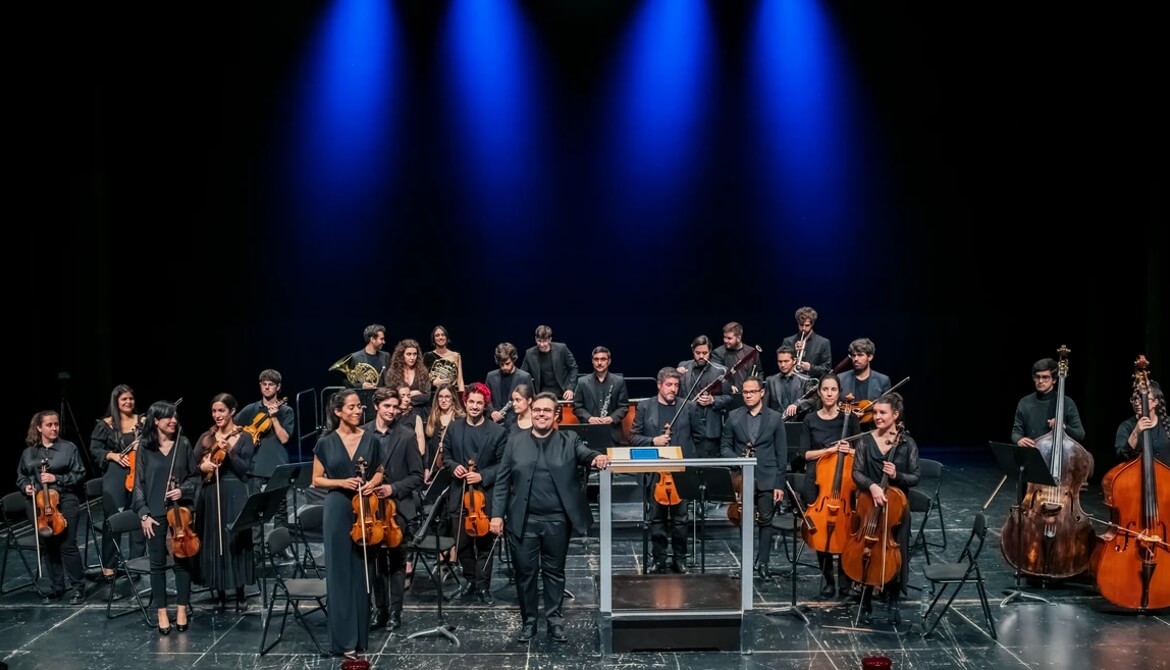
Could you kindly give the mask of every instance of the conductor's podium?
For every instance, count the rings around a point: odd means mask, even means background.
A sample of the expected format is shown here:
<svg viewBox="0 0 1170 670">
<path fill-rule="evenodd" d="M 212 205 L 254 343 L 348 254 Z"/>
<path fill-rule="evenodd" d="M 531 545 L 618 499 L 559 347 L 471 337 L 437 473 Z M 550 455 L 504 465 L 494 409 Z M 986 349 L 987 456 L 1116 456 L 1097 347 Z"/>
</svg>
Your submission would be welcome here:
<svg viewBox="0 0 1170 670">
<path fill-rule="evenodd" d="M 680 447 L 613 447 L 608 450 L 612 460 L 608 469 L 601 471 L 599 492 L 600 528 L 600 615 L 599 626 L 601 655 L 642 651 L 705 650 L 751 652 L 750 615 L 752 608 L 755 525 L 751 523 L 742 524 L 740 565 L 745 566 L 738 579 L 728 574 L 615 574 L 612 551 L 613 533 L 613 477 L 630 474 L 640 477 L 646 473 L 671 472 L 677 476 L 704 481 L 704 476 L 727 478 L 728 467 L 742 467 L 744 491 L 754 491 L 754 458 L 724 459 L 683 459 Z M 743 519 L 754 519 L 754 496 L 742 496 Z"/>
</svg>

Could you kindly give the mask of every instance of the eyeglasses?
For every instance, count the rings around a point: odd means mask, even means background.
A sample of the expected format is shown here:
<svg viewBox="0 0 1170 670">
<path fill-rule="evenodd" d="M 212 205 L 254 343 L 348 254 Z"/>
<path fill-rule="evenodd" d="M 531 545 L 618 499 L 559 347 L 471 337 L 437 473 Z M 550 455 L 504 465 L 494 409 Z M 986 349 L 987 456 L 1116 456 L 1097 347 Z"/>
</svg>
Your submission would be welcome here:
<svg viewBox="0 0 1170 670">
<path fill-rule="evenodd" d="M 551 408 L 532 408 L 530 411 L 534 414 L 553 414 L 555 410 Z"/>
</svg>

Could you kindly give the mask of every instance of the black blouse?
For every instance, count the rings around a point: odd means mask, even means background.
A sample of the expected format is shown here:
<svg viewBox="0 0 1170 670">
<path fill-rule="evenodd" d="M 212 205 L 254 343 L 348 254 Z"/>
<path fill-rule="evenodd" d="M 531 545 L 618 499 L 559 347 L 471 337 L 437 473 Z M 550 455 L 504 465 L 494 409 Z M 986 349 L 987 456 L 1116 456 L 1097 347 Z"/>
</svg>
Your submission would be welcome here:
<svg viewBox="0 0 1170 670">
<path fill-rule="evenodd" d="M 47 471 L 56 476 L 57 480 L 47 486 L 60 492 L 80 493 L 86 476 L 86 470 L 80 456 L 80 451 L 74 443 L 63 439 L 59 439 L 47 448 L 40 441 L 36 446 L 26 447 L 23 451 L 19 462 L 16 483 L 21 492 L 30 484 L 39 489 L 41 463 L 47 460 Z"/>
<path fill-rule="evenodd" d="M 161 451 L 152 449 L 140 449 L 136 460 L 135 477 L 135 484 L 132 495 L 132 507 L 139 516 L 146 514 L 156 517 L 166 516 L 166 504 L 165 495 L 168 488 L 168 475 L 172 476 L 179 484 L 182 495 L 180 501 L 193 501 L 197 494 L 201 477 L 194 451 L 186 436 L 180 436 L 177 444 L 173 445 L 171 451 L 164 455 Z"/>
<path fill-rule="evenodd" d="M 917 445 L 913 438 L 903 432 L 901 443 L 894 448 L 892 456 L 888 454 L 883 455 L 871 432 L 858 439 L 859 443 L 855 451 L 853 477 L 855 483 L 858 488 L 867 490 L 873 483 L 880 483 L 883 476 L 882 468 L 883 462 L 889 458 L 894 463 L 896 474 L 888 483 L 906 492 L 909 488 L 917 485 L 919 481 L 919 457 Z"/>
<path fill-rule="evenodd" d="M 1134 458 L 1140 454 L 1143 441 L 1143 435 L 1139 434 L 1137 443 L 1138 449 L 1131 449 L 1127 441 L 1137 424 L 1137 417 L 1130 417 L 1119 425 L 1116 435 L 1115 444 L 1118 455 L 1125 459 Z M 1158 423 L 1155 427 L 1148 431 L 1150 442 L 1155 458 L 1169 464 L 1167 458 L 1170 454 L 1170 438 L 1167 433 L 1165 423 L 1160 418 Z"/>
</svg>

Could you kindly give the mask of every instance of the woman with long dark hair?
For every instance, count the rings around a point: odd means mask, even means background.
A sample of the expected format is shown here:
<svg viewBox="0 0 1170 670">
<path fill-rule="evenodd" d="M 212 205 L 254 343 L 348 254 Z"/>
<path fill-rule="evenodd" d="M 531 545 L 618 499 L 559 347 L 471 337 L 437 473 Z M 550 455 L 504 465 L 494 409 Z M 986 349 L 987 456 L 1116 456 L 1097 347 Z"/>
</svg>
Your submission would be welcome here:
<svg viewBox="0 0 1170 670">
<path fill-rule="evenodd" d="M 90 438 L 90 453 L 102 474 L 102 508 L 106 519 L 130 507 L 133 479 L 129 477 L 131 469 L 131 459 L 135 459 L 142 423 L 136 409 L 134 390 L 126 384 L 119 384 L 111 391 L 106 416 L 97 421 Z M 100 552 L 101 570 L 101 579 L 107 582 L 113 582 L 115 571 L 115 536 L 103 532 Z M 146 552 L 144 539 L 136 533 L 131 533 L 126 559 L 141 557 Z"/>
</svg>

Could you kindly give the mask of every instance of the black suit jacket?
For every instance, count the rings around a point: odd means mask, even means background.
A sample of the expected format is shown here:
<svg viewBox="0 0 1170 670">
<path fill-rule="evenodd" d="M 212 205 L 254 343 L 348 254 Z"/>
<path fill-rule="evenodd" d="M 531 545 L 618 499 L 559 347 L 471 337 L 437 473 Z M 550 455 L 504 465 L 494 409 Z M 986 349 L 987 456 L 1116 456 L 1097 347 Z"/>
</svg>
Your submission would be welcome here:
<svg viewBox="0 0 1170 670">
<path fill-rule="evenodd" d="M 578 374 L 578 366 L 572 354 L 564 343 L 552 342 L 550 354 L 552 359 L 553 371 L 559 385 L 564 389 L 574 390 Z M 538 393 L 542 383 L 540 376 L 540 368 L 537 356 L 539 352 L 538 347 L 534 346 L 526 350 L 521 369 L 533 377 L 534 385 L 534 391 Z"/>
<path fill-rule="evenodd" d="M 492 487 L 496 481 L 498 469 L 506 443 L 507 431 L 500 425 L 485 419 L 485 424 L 474 429 L 470 429 L 465 418 L 452 420 L 445 438 L 443 455 L 444 467 L 453 471 L 459 465 L 466 467 L 473 458 L 476 463 L 476 470 L 482 477 L 481 486 L 490 505 Z M 467 435 L 472 430 L 483 430 L 486 440 L 477 452 L 472 453 L 472 442 Z M 450 495 L 449 499 L 451 508 L 459 507 L 461 500 L 461 496 Z M 462 492 L 462 480 L 452 479 L 452 491 Z"/>
<path fill-rule="evenodd" d="M 782 415 L 774 410 L 764 407 L 761 411 L 761 423 L 759 437 L 753 444 L 757 461 L 755 473 L 756 489 L 761 491 L 784 489 L 787 458 L 787 437 Z M 724 458 L 736 458 L 741 457 L 750 441 L 747 432 L 747 407 L 741 407 L 730 413 L 724 426 L 721 441 L 721 452 Z"/>
<path fill-rule="evenodd" d="M 833 366 L 830 340 L 818 334 L 813 330 L 805 341 L 805 353 L 803 359 L 811 364 L 811 369 L 806 373 L 818 378 L 831 371 Z M 794 347 L 799 338 L 799 333 L 785 338 L 781 344 Z"/>
<path fill-rule="evenodd" d="M 378 462 L 383 466 L 383 482 L 391 485 L 392 489 L 391 497 L 395 502 L 399 515 L 408 520 L 412 519 L 417 512 L 413 493 L 421 488 L 423 481 L 423 469 L 422 458 L 418 451 L 416 438 L 412 430 L 407 430 L 397 425 L 392 426 L 388 432 L 383 434 L 377 432 L 375 422 L 369 422 L 363 427 L 376 437 L 379 444 Z"/>
<path fill-rule="evenodd" d="M 612 418 L 613 440 L 615 444 L 621 443 L 621 424 L 629 409 L 629 399 L 624 377 L 611 372 L 607 374 L 605 386 L 599 383 L 594 372 L 578 378 L 574 393 L 574 414 L 580 423 L 588 423 L 589 417 L 600 416 L 603 402 L 606 398 L 606 388 L 613 389 L 609 394 L 607 416 Z"/>
<path fill-rule="evenodd" d="M 703 438 L 717 439 L 721 436 L 724 414 L 742 404 L 741 396 L 731 394 L 731 381 L 723 381 L 713 394 L 714 403 L 708 407 L 697 406 L 697 414 L 696 421 L 701 424 Z M 719 364 L 708 364 L 702 368 L 696 367 L 693 360 L 681 361 L 680 366 L 688 371 L 681 379 L 679 397 L 684 398 L 690 392 L 692 400 L 698 396 L 700 391 L 725 373 L 727 368 Z"/>
<path fill-rule="evenodd" d="M 853 370 L 845 371 L 839 375 L 840 389 L 840 396 L 843 400 L 848 394 L 854 394 L 854 401 L 875 400 L 892 388 L 890 378 L 886 375 L 871 369 L 871 375 L 869 379 L 867 397 L 857 397 L 857 382 Z"/>
<path fill-rule="evenodd" d="M 508 442 L 492 494 L 492 509 L 502 511 L 493 515 L 506 517 L 506 528 L 518 538 L 527 515 L 528 501 L 538 456 L 538 446 L 530 430 L 512 435 Z M 558 495 L 573 530 L 585 533 L 593 523 L 578 470 L 580 466 L 588 467 L 601 454 L 585 446 L 577 434 L 554 429 L 545 454 L 545 460 Z"/>
<path fill-rule="evenodd" d="M 817 386 L 817 380 L 810 376 L 806 378 L 798 377 L 795 373 L 786 378 L 778 373 L 766 378 L 764 385 L 766 390 L 766 403 L 768 407 L 783 413 L 789 404 L 797 404 L 797 413 L 793 420 L 799 420 L 802 414 L 808 411 L 819 402 L 814 392 L 806 398 L 804 396 L 814 390 Z"/>
<path fill-rule="evenodd" d="M 485 414 L 489 416 L 493 412 L 498 410 L 510 401 L 510 397 L 505 397 L 502 385 L 502 375 L 498 368 L 487 373 L 484 384 L 488 387 L 491 397 L 491 401 L 485 410 Z M 510 388 L 515 389 L 518 385 L 527 384 L 535 394 L 536 389 L 531 375 L 523 370 L 515 367 L 512 374 L 513 380 Z"/>
<path fill-rule="evenodd" d="M 681 397 L 676 402 L 676 406 L 670 407 L 668 412 L 663 412 L 664 407 L 659 404 L 657 396 L 640 400 L 636 407 L 634 421 L 631 433 L 631 443 L 635 446 L 652 445 L 653 438 L 663 434 L 663 426 L 679 413 L 671 432 L 671 442 L 682 448 L 684 458 L 694 458 L 698 457 L 696 444 L 702 437 L 702 426 L 698 418 L 697 405 L 689 403 L 679 412 L 677 403 L 682 403 Z"/>
</svg>

